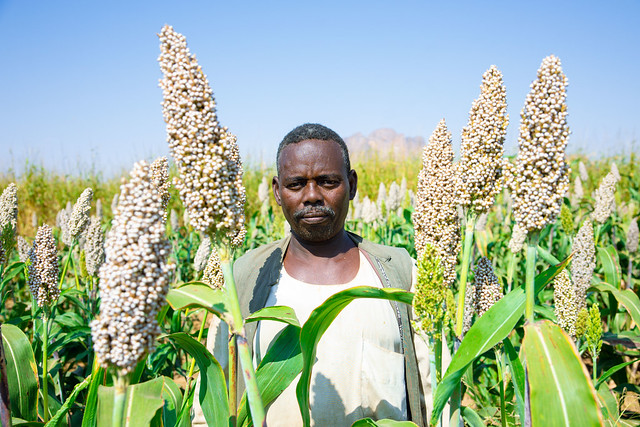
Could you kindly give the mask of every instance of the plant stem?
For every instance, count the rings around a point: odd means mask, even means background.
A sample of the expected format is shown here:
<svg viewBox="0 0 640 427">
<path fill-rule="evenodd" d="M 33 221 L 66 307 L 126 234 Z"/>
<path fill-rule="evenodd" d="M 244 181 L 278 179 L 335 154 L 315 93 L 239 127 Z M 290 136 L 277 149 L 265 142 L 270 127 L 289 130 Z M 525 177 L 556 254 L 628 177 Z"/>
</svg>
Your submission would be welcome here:
<svg viewBox="0 0 640 427">
<path fill-rule="evenodd" d="M 75 245 L 75 241 L 74 241 L 69 248 L 69 250 L 67 258 L 63 267 L 63 269 L 61 275 L 60 274 L 59 288 L 62 288 L 62 285 L 64 281 L 69 264 L 71 260 L 72 252 Z"/>
<path fill-rule="evenodd" d="M 237 415 L 237 390 L 238 368 L 237 349 L 236 336 L 232 333 L 229 340 L 229 391 L 229 403 L 230 423 L 230 427 L 234 427 L 236 425 Z"/>
<path fill-rule="evenodd" d="M 592 375 L 593 379 L 593 383 L 595 384 L 597 380 L 597 356 L 592 356 L 593 366 L 593 371 Z M 594 349 L 591 350 L 592 354 L 595 354 Z"/>
<path fill-rule="evenodd" d="M 512 289 L 516 264 L 517 255 L 509 250 L 509 258 L 507 270 L 507 293 L 511 291 Z"/>
<path fill-rule="evenodd" d="M 633 267 L 632 260 L 632 255 L 630 252 L 628 258 L 627 277 L 627 281 L 626 288 L 629 289 L 633 290 L 632 279 L 632 271 Z"/>
<path fill-rule="evenodd" d="M 538 238 L 540 234 L 536 231 L 530 233 L 527 239 L 526 268 L 526 281 L 525 285 L 526 297 L 526 308 L 525 310 L 526 320 L 531 323 L 534 321 L 535 291 L 534 286 L 536 267 Z"/>
<path fill-rule="evenodd" d="M 467 279 L 471 255 L 471 251 L 473 243 L 474 232 L 476 217 L 475 213 L 467 214 L 467 218 L 464 237 L 464 245 L 462 257 L 462 264 L 460 272 L 460 283 L 458 289 L 458 300 L 456 318 L 456 324 L 455 333 L 457 337 L 462 338 L 463 325 L 464 319 L 465 299 Z"/>
<path fill-rule="evenodd" d="M 450 399 L 450 415 L 453 417 L 450 421 L 450 425 L 454 427 L 458 426 L 464 423 L 460 413 L 462 396 L 462 382 L 458 383 L 453 392 Z M 454 336 L 453 339 L 453 348 L 454 354 L 457 352 L 460 345 L 460 340 Z"/>
<path fill-rule="evenodd" d="M 496 358 L 496 363 L 498 372 L 498 376 L 500 397 L 501 424 L 503 427 L 507 427 L 506 408 L 505 396 L 504 379 L 504 372 L 502 360 L 502 353 L 498 348 L 494 347 L 494 350 Z"/>
<path fill-rule="evenodd" d="M 196 359 L 192 358 L 188 375 L 187 384 L 185 390 L 185 396 L 188 395 L 192 382 L 193 378 L 193 374 L 195 367 Z M 198 334 L 197 340 L 200 342 L 204 331 L 209 312 L 205 310 L 205 314 Z"/>
<path fill-rule="evenodd" d="M 225 288 L 228 296 L 229 310 L 232 317 L 232 322 L 229 326 L 231 333 L 236 335 L 237 348 L 239 358 L 246 387 L 247 396 L 253 422 L 254 426 L 262 426 L 265 421 L 265 417 L 264 408 L 257 384 L 251 353 L 244 335 L 243 320 L 238 300 L 231 262 L 231 252 L 229 248 L 223 244 L 217 247 L 221 262 L 221 268 L 225 282 Z"/>
<path fill-rule="evenodd" d="M 442 339 L 434 339 L 433 337 L 429 337 L 430 356 L 430 368 L 431 384 L 432 404 L 433 406 L 433 399 L 440 379 L 441 369 Z M 438 421 L 437 426 L 442 426 L 442 415 Z"/>
<path fill-rule="evenodd" d="M 123 425 L 123 421 L 124 411 L 126 403 L 126 391 L 129 381 L 129 376 L 118 373 L 115 383 L 114 404 L 113 410 L 112 427 L 119 427 Z"/>
<path fill-rule="evenodd" d="M 49 418 L 48 401 L 48 337 L 49 317 L 45 308 L 45 313 L 42 320 L 43 322 L 42 349 L 42 380 L 43 410 L 43 420 L 46 424 Z"/>
<path fill-rule="evenodd" d="M 247 341 L 245 337 L 241 335 L 237 335 L 236 338 L 240 362 L 242 366 L 243 375 L 245 382 L 247 395 L 252 418 L 254 426 L 266 426 L 264 409 L 257 383 L 251 355 Z"/>
</svg>

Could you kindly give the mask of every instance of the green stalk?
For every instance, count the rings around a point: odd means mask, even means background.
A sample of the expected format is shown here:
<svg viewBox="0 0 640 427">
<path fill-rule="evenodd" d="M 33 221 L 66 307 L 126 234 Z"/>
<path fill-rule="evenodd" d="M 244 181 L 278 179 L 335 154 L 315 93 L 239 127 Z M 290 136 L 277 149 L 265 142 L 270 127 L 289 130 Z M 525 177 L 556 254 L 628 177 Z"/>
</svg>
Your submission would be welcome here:
<svg viewBox="0 0 640 427">
<path fill-rule="evenodd" d="M 239 359 L 242 366 L 242 371 L 245 383 L 249 406 L 254 425 L 261 426 L 265 423 L 265 413 L 257 383 L 251 353 L 244 335 L 243 320 L 238 300 L 231 262 L 231 253 L 229 248 L 223 244 L 217 247 L 221 262 L 221 267 L 225 282 L 225 286 L 228 296 L 229 308 L 233 324 L 229 324 L 230 332 L 236 336 L 237 347 Z"/>
<path fill-rule="evenodd" d="M 432 406 L 433 404 L 433 398 L 435 395 L 436 390 L 441 377 L 441 365 L 442 343 L 441 339 L 434 339 L 433 337 L 429 337 L 430 363 L 430 371 L 432 391 Z M 439 420 L 437 425 L 440 426 L 442 425 L 442 415 Z"/>
<path fill-rule="evenodd" d="M 496 355 L 496 361 L 498 372 L 500 399 L 501 423 L 502 427 L 507 427 L 506 408 L 505 396 L 504 379 L 504 372 L 502 360 L 502 355 L 500 351 L 494 346 L 495 357 Z"/>
<path fill-rule="evenodd" d="M 460 274 L 460 282 L 458 292 L 458 300 L 456 318 L 456 324 L 455 333 L 457 337 L 462 338 L 462 334 L 464 317 L 466 287 L 471 254 L 471 250 L 473 246 L 473 241 L 476 216 L 475 212 L 467 215 L 467 218 L 464 237 L 464 245 L 462 257 L 462 264 Z"/>
<path fill-rule="evenodd" d="M 592 376 L 594 385 L 597 381 L 597 356 L 592 356 L 593 367 L 593 371 Z M 595 349 L 592 349 L 590 353 L 595 354 Z"/>
<path fill-rule="evenodd" d="M 63 268 L 62 272 L 60 276 L 59 286 L 60 290 L 64 281 L 69 264 L 71 260 L 72 252 L 75 245 L 75 239 L 74 241 L 69 248 L 69 250 L 67 258 L 63 267 Z"/>
<path fill-rule="evenodd" d="M 525 285 L 526 297 L 526 302 L 525 311 L 526 319 L 529 323 L 533 323 L 534 319 L 535 293 L 534 282 L 536 270 L 537 250 L 538 239 L 539 235 L 537 231 L 535 231 L 530 233 L 527 239 L 526 268 L 526 281 Z"/>
<path fill-rule="evenodd" d="M 507 270 L 507 293 L 511 291 L 512 289 L 515 272 L 516 263 L 517 255 L 509 250 L 509 258 Z"/>
<path fill-rule="evenodd" d="M 112 422 L 112 427 L 121 427 L 123 424 L 124 411 L 126 403 L 126 391 L 129 381 L 128 375 L 122 375 L 118 373 L 115 384 L 114 402 Z"/>
<path fill-rule="evenodd" d="M 241 335 L 237 335 L 236 338 L 239 358 L 243 369 L 243 375 L 246 386 L 246 390 L 253 422 L 255 426 L 266 426 L 265 413 L 257 383 L 255 372 L 251 355 L 247 341 L 245 337 Z"/>
<path fill-rule="evenodd" d="M 632 271 L 633 267 L 632 260 L 632 255 L 630 252 L 628 258 L 627 277 L 627 284 L 626 288 L 628 289 L 632 289 L 633 291 L 632 278 Z"/>
<path fill-rule="evenodd" d="M 46 424 L 49 418 L 48 401 L 48 339 L 49 317 L 45 307 L 45 312 L 42 319 L 43 323 L 42 350 L 42 382 L 43 386 L 42 390 L 43 400 L 43 420 Z"/>
<path fill-rule="evenodd" d="M 230 427 L 235 427 L 237 419 L 237 382 L 238 374 L 237 370 L 238 366 L 236 335 L 230 335 L 228 351 L 229 350 L 229 403 L 230 423 Z"/>
</svg>

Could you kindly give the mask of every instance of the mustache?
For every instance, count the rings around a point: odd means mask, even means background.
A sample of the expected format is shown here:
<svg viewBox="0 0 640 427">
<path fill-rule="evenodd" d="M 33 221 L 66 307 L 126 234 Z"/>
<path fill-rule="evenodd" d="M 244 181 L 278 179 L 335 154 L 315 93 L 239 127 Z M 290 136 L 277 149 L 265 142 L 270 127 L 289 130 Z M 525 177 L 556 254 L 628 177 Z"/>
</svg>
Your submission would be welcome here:
<svg viewBox="0 0 640 427">
<path fill-rule="evenodd" d="M 307 206 L 297 211 L 293 214 L 294 219 L 299 220 L 305 216 L 314 215 L 316 214 L 329 216 L 332 218 L 336 216 L 335 212 L 332 208 L 325 206 Z"/>
</svg>

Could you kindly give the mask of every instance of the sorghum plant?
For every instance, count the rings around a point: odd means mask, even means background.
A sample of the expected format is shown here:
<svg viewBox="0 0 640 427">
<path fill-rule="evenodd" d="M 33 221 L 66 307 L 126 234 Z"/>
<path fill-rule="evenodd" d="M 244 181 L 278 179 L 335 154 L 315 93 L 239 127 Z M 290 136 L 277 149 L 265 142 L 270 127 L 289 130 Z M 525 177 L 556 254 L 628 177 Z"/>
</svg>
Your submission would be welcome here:
<svg viewBox="0 0 640 427">
<path fill-rule="evenodd" d="M 14 245 L 14 240 L 17 224 L 18 208 L 17 187 L 14 183 L 10 183 L 4 190 L 0 198 L 0 267 L 3 267 Z"/>
<path fill-rule="evenodd" d="M 565 149 L 568 141 L 569 129 L 566 122 L 567 110 L 565 102 L 566 95 L 567 79 L 562 71 L 560 61 L 557 57 L 550 55 L 543 60 L 536 79 L 532 84 L 521 114 L 519 148 L 511 188 L 514 200 L 513 211 L 516 222 L 528 235 L 526 287 L 527 291 L 526 317 L 529 322 L 533 321 L 534 296 L 533 291 L 538 234 L 541 229 L 555 220 L 560 211 L 563 199 L 569 185 L 569 167 L 565 158 Z"/>
</svg>

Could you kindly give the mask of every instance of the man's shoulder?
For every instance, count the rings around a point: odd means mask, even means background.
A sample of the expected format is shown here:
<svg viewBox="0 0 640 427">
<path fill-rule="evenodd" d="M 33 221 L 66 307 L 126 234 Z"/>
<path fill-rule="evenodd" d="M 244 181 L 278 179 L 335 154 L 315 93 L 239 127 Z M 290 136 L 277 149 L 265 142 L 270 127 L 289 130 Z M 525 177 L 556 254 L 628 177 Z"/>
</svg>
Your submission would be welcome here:
<svg viewBox="0 0 640 427">
<path fill-rule="evenodd" d="M 276 241 L 265 244 L 256 248 L 250 250 L 245 253 L 235 261 L 234 266 L 238 266 L 249 265 L 264 261 L 270 257 L 275 252 L 282 249 L 285 239 L 281 239 Z"/>
<path fill-rule="evenodd" d="M 356 243 L 360 249 L 382 259 L 389 260 L 395 259 L 396 261 L 401 260 L 407 262 L 411 262 L 412 258 L 405 248 L 391 246 L 373 242 L 363 238 L 355 233 L 349 233 L 351 237 Z"/>
</svg>

